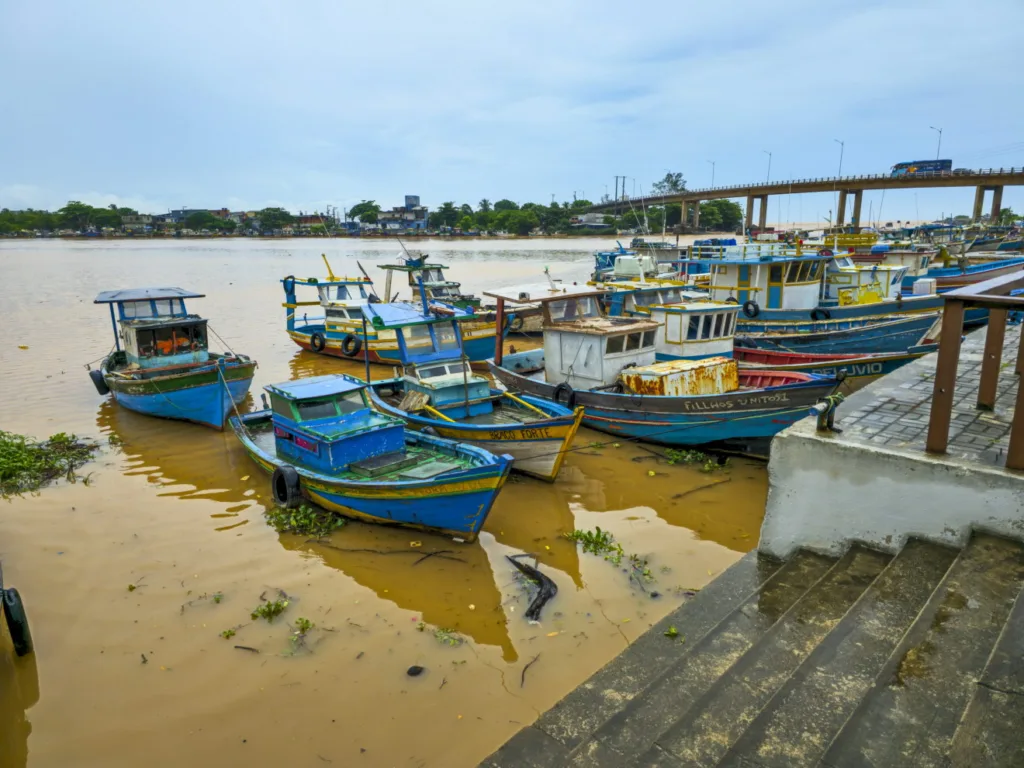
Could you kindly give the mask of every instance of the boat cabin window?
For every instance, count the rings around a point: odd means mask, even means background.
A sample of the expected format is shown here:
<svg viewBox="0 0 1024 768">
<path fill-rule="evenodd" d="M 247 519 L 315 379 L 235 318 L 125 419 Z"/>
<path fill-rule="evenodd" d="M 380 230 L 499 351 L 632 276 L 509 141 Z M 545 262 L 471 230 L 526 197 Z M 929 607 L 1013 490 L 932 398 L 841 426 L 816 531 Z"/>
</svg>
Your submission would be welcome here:
<svg viewBox="0 0 1024 768">
<path fill-rule="evenodd" d="M 455 363 L 434 365 L 427 367 L 417 368 L 417 377 L 422 380 L 449 375 L 458 375 L 467 374 L 472 375 L 472 372 L 460 361 Z"/>
<path fill-rule="evenodd" d="M 655 341 L 655 336 L 656 332 L 652 330 L 653 331 L 647 331 L 643 333 L 642 347 L 646 348 L 654 345 Z"/>
<path fill-rule="evenodd" d="M 459 349 L 459 343 L 455 328 L 453 323 L 440 323 L 435 325 L 435 336 L 439 351 L 451 351 Z"/>
<path fill-rule="evenodd" d="M 700 338 L 703 340 L 709 338 L 711 333 L 713 319 L 711 315 L 704 315 L 702 318 L 702 326 Z"/>
<path fill-rule="evenodd" d="M 701 319 L 701 315 L 690 315 L 686 339 L 689 340 L 694 340 L 698 339 Z"/>
<path fill-rule="evenodd" d="M 319 286 L 318 291 L 321 301 L 337 301 L 348 300 L 352 298 L 349 294 L 348 290 L 348 286 L 342 285 L 335 286 L 327 285 Z"/>
<path fill-rule="evenodd" d="M 662 294 L 664 304 L 671 304 L 682 303 L 681 289 L 667 289 Z"/>
<path fill-rule="evenodd" d="M 715 338 L 723 336 L 725 315 L 722 313 L 717 313 L 715 317 L 714 331 L 713 331 Z"/>
<path fill-rule="evenodd" d="M 773 283 L 778 283 L 782 282 L 783 271 L 783 267 L 780 265 L 775 265 L 770 268 L 769 281 Z"/>
<path fill-rule="evenodd" d="M 326 318 L 337 320 L 348 320 L 348 314 L 345 309 L 330 308 L 325 311 Z"/>
<path fill-rule="evenodd" d="M 626 340 L 626 351 L 632 351 L 640 349 L 641 336 L 640 332 L 627 335 Z"/>
<path fill-rule="evenodd" d="M 620 353 L 624 350 L 625 336 L 620 335 L 607 338 L 606 350 L 606 354 L 613 354 Z"/>
<path fill-rule="evenodd" d="M 634 294 L 634 300 L 637 306 L 641 306 L 645 307 L 660 303 L 659 296 L 657 291 L 651 291 Z"/>
<path fill-rule="evenodd" d="M 272 410 L 274 414 L 291 420 L 294 419 L 290 403 L 289 401 L 282 397 L 271 393 L 270 398 Z"/>
<path fill-rule="evenodd" d="M 361 308 L 356 307 L 348 308 L 348 315 L 350 319 L 360 321 L 363 319 L 363 313 Z"/>
<path fill-rule="evenodd" d="M 316 400 L 296 401 L 295 405 L 300 417 L 300 420 L 305 421 L 330 417 L 337 415 L 337 409 L 333 400 L 327 399 L 325 400 Z"/>
<path fill-rule="evenodd" d="M 401 329 L 408 347 L 416 347 L 425 346 L 432 347 L 432 343 L 429 326 L 425 325 L 414 325 Z"/>
<path fill-rule="evenodd" d="M 136 343 L 141 357 L 156 357 L 183 354 L 208 348 L 205 327 L 201 325 L 191 325 L 189 326 L 166 326 L 153 329 L 140 329 L 136 331 Z"/>
<path fill-rule="evenodd" d="M 352 413 L 367 408 L 364 398 L 362 389 L 358 389 L 343 394 L 335 399 L 339 412 L 343 415 Z"/>
<path fill-rule="evenodd" d="M 602 316 L 595 296 L 586 296 L 549 302 L 548 309 L 552 320 L 556 322 L 561 321 L 571 321 L 586 318 L 594 318 Z"/>
</svg>

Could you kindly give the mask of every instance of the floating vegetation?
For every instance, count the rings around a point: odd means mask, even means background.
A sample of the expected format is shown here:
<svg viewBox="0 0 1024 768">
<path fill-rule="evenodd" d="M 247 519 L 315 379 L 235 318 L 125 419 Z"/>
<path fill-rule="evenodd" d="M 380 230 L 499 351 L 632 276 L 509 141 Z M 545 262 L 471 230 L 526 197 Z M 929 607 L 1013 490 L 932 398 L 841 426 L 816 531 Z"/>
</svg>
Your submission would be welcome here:
<svg viewBox="0 0 1024 768">
<path fill-rule="evenodd" d="M 437 628 L 434 632 L 435 639 L 440 643 L 453 647 L 458 647 L 464 643 L 466 640 L 453 629 L 447 628 Z"/>
<path fill-rule="evenodd" d="M 313 537 L 319 539 L 340 528 L 346 524 L 345 518 L 331 512 L 307 504 L 303 504 L 298 507 L 291 509 L 276 507 L 265 512 L 268 523 L 279 533 L 291 533 Z"/>
<path fill-rule="evenodd" d="M 669 448 L 665 452 L 665 457 L 670 465 L 679 464 L 701 464 L 701 471 L 708 473 L 724 470 L 729 467 L 729 458 L 717 458 L 697 450 L 682 450 Z"/>
<path fill-rule="evenodd" d="M 220 592 L 215 592 L 211 597 L 214 603 L 219 604 L 223 599 L 224 595 Z"/>
<path fill-rule="evenodd" d="M 289 601 L 284 599 L 275 600 L 264 602 L 251 612 L 251 618 L 254 620 L 262 618 L 272 624 L 274 619 L 283 613 L 289 604 Z"/>
<path fill-rule="evenodd" d="M 564 534 L 565 537 L 582 545 L 583 551 L 601 556 L 607 561 L 617 566 L 621 566 L 624 558 L 628 566 L 627 570 L 630 581 L 634 581 L 646 592 L 644 585 L 655 581 L 655 577 L 650 567 L 648 558 L 624 551 L 621 545 L 617 543 L 611 533 L 596 527 L 593 531 L 582 530 L 578 529 L 568 534 Z"/>
<path fill-rule="evenodd" d="M 671 638 L 675 638 L 679 636 L 678 629 L 674 625 L 670 625 L 668 629 L 663 633 L 665 637 Z"/>
<path fill-rule="evenodd" d="M 236 633 L 234 629 L 230 629 L 225 630 L 220 633 L 220 637 L 226 640 L 234 637 Z"/>
<path fill-rule="evenodd" d="M 75 471 L 89 461 L 98 448 L 97 444 L 84 441 L 72 434 L 58 433 L 43 442 L 32 442 L 24 436 L 0 430 L 0 496 L 5 497 L 35 491 L 50 482 L 62 476 L 71 483 L 79 479 Z"/>
</svg>

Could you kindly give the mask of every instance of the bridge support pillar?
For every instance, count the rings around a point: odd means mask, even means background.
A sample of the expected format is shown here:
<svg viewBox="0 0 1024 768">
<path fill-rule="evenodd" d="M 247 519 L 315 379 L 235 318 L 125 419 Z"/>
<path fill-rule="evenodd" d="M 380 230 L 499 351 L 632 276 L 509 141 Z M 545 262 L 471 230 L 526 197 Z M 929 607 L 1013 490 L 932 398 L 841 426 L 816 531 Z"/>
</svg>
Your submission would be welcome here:
<svg viewBox="0 0 1024 768">
<path fill-rule="evenodd" d="M 863 190 L 856 190 L 854 193 L 854 202 L 851 223 L 856 233 L 860 233 L 861 223 L 861 217 L 863 194 Z"/>
<path fill-rule="evenodd" d="M 845 223 L 845 217 L 847 205 L 847 190 L 840 190 L 838 194 L 838 199 L 837 208 L 834 221 L 835 226 L 843 226 Z"/>
<path fill-rule="evenodd" d="M 748 195 L 747 199 L 745 223 L 744 224 L 747 231 L 752 228 L 753 220 L 753 214 L 755 197 L 752 195 Z"/>
<path fill-rule="evenodd" d="M 759 230 L 764 231 L 767 225 L 768 195 L 762 195 L 758 197 L 760 201 L 759 210 Z"/>
<path fill-rule="evenodd" d="M 997 223 L 1001 209 L 1002 196 L 1003 190 L 1003 186 L 993 187 L 993 194 L 990 218 L 990 224 Z"/>
<path fill-rule="evenodd" d="M 985 191 L 985 187 L 979 185 L 976 190 L 974 205 L 972 213 L 972 223 L 976 223 L 980 222 L 984 201 Z"/>
<path fill-rule="evenodd" d="M 693 223 L 694 229 L 698 229 L 700 221 L 700 201 L 693 201 Z"/>
</svg>

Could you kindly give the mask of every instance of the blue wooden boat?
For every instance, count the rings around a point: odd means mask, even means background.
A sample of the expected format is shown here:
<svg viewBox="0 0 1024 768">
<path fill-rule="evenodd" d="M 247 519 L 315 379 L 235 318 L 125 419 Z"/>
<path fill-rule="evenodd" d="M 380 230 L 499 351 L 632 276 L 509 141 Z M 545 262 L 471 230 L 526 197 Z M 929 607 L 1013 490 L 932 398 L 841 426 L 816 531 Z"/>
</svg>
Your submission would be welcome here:
<svg viewBox="0 0 1024 768">
<path fill-rule="evenodd" d="M 118 405 L 148 415 L 195 422 L 221 430 L 227 415 L 247 395 L 257 363 L 244 355 L 213 353 L 208 348 L 207 320 L 188 312 L 184 299 L 200 298 L 204 295 L 177 288 L 145 288 L 102 292 L 93 303 L 109 305 L 116 350 L 103 360 L 99 369 L 88 373 L 100 395 L 111 394 Z"/>
<path fill-rule="evenodd" d="M 920 344 L 937 319 L 937 314 L 924 315 L 896 316 L 866 323 L 854 321 L 825 321 L 809 324 L 805 331 L 798 329 L 805 324 L 773 323 L 762 323 L 760 333 L 748 333 L 745 328 L 738 329 L 735 341 L 735 347 L 785 350 L 797 352 L 829 354 L 866 353 L 891 353 L 900 352 Z"/>
<path fill-rule="evenodd" d="M 250 456 L 271 476 L 271 492 L 276 503 L 286 508 L 298 506 L 305 499 L 330 510 L 364 521 L 415 528 L 475 540 L 511 467 L 512 456 L 496 456 L 480 448 L 406 430 L 403 420 L 370 409 L 365 382 L 347 375 L 332 374 L 265 387 L 270 397 L 270 409 L 229 419 L 232 427 Z"/>
<path fill-rule="evenodd" d="M 375 329 L 393 331 L 397 335 L 404 377 L 372 382 L 368 392 L 374 406 L 379 411 L 401 418 L 414 429 L 429 431 L 442 437 L 514 457 L 513 469 L 549 481 L 555 480 L 583 416 L 581 407 L 574 410 L 548 401 L 494 389 L 488 379 L 472 372 L 462 351 L 461 322 L 472 315 L 463 312 L 453 315 L 433 313 L 424 294 L 421 306 L 403 303 L 369 305 L 365 310 Z"/>
<path fill-rule="evenodd" d="M 497 357 L 489 363 L 492 375 L 509 390 L 584 409 L 583 424 L 608 433 L 666 445 L 696 445 L 733 440 L 752 440 L 771 436 L 810 413 L 810 408 L 839 387 L 838 379 L 802 373 L 772 371 L 740 372 L 735 361 L 722 357 L 655 363 L 657 324 L 651 320 L 608 317 L 603 312 L 597 298 L 605 291 L 599 287 L 531 287 L 506 289 L 486 294 L 498 299 L 499 317 L 505 304 L 526 298 L 541 304 L 544 320 L 544 348 Z"/>
</svg>

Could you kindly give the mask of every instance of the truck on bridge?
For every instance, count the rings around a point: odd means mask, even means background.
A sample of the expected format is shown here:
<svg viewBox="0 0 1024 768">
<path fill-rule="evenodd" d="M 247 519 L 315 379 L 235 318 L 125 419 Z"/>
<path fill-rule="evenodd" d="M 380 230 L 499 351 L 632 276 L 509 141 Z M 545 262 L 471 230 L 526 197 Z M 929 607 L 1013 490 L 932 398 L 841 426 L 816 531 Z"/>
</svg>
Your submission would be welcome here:
<svg viewBox="0 0 1024 768">
<path fill-rule="evenodd" d="M 896 177 L 900 176 L 924 174 L 940 174 L 952 172 L 952 160 L 948 159 L 927 160 L 904 162 L 895 164 L 891 170 L 891 176 Z"/>
</svg>

